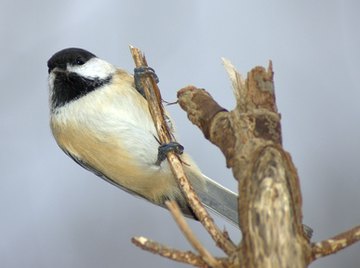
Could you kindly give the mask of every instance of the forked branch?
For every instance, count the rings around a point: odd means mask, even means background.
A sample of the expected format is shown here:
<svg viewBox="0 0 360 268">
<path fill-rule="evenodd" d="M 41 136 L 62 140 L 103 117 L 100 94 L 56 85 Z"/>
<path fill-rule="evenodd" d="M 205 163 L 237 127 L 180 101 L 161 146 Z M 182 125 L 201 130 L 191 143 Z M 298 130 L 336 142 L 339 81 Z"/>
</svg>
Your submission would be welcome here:
<svg viewBox="0 0 360 268">
<path fill-rule="evenodd" d="M 280 117 L 276 105 L 271 61 L 268 68 L 257 67 L 249 72 L 245 81 L 228 60 L 223 61 L 232 83 L 236 100 L 236 108 L 229 112 L 222 107 L 204 90 L 191 86 L 181 89 L 178 93 L 178 100 L 181 107 L 187 112 L 189 119 L 203 131 L 205 137 L 221 149 L 229 166 L 238 182 L 239 200 L 239 224 L 244 237 L 237 249 L 225 234 L 220 231 L 200 202 L 187 179 L 177 155 L 169 152 L 168 159 L 185 197 L 198 218 L 220 248 L 229 256 L 225 259 L 215 258 L 199 243 L 174 205 L 169 206 L 180 228 L 199 255 L 167 248 L 144 238 L 134 238 L 134 243 L 148 250 L 166 257 L 201 267 L 306 267 L 316 259 L 336 252 L 360 240 L 360 226 L 327 240 L 316 243 L 311 243 L 302 223 L 302 201 L 298 174 L 290 156 L 282 147 L 282 139 Z M 151 77 L 145 77 L 143 83 L 150 110 L 162 143 L 170 142 L 171 138 L 163 129 L 167 128 L 162 110 L 161 95 Z M 131 48 L 137 66 L 146 66 L 143 56 L 137 49 Z"/>
</svg>

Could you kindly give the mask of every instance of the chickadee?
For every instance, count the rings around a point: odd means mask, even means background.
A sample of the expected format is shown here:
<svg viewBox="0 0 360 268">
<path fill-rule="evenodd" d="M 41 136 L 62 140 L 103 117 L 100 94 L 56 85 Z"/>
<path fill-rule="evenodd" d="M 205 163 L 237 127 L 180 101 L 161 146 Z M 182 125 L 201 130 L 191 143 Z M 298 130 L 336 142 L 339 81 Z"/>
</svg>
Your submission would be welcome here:
<svg viewBox="0 0 360 268">
<path fill-rule="evenodd" d="M 167 161 L 159 161 L 159 140 L 148 107 L 147 101 L 135 86 L 134 77 L 128 73 L 97 57 L 88 51 L 78 48 L 67 48 L 56 53 L 48 61 L 50 104 L 50 123 L 53 135 L 61 149 L 77 163 L 109 182 L 132 194 L 143 198 L 164 208 L 166 200 L 176 200 L 185 215 L 194 218 L 195 216 L 182 194 L 172 173 Z M 237 225 L 238 221 L 237 204 L 237 195 L 203 175 L 188 154 L 184 153 L 180 156 L 184 164 L 185 172 L 203 204 Z"/>
</svg>

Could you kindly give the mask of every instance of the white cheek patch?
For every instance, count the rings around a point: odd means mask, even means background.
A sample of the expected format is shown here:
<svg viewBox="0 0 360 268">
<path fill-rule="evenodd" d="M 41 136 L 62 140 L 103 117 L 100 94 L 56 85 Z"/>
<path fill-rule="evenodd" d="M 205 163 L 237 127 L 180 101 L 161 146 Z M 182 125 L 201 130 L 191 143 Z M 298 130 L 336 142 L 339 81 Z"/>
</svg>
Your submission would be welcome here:
<svg viewBox="0 0 360 268">
<path fill-rule="evenodd" d="M 74 72 L 78 74 L 83 77 L 90 78 L 94 78 L 105 79 L 111 75 L 116 71 L 115 67 L 109 63 L 101 59 L 95 57 L 87 61 L 85 64 L 81 65 L 67 65 L 67 70 L 70 72 Z"/>
</svg>

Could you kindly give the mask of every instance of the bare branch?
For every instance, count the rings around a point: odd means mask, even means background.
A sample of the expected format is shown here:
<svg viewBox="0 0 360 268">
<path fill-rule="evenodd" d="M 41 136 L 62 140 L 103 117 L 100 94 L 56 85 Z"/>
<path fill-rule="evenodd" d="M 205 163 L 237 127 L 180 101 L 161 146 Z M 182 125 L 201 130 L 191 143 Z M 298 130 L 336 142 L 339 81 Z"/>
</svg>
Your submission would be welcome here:
<svg viewBox="0 0 360 268">
<path fill-rule="evenodd" d="M 166 204 L 168 208 L 172 214 L 173 217 L 180 229 L 189 242 L 200 255 L 207 264 L 211 267 L 222 267 L 222 266 L 210 253 L 201 243 L 196 237 L 194 233 L 193 233 L 185 220 L 185 219 L 179 207 L 175 201 L 167 201 Z"/>
<path fill-rule="evenodd" d="M 320 242 L 314 243 L 312 245 L 312 252 L 313 260 L 332 254 L 333 254 L 349 246 L 360 240 L 360 226 L 357 226 L 352 229 L 344 232 L 334 237 Z"/>
<path fill-rule="evenodd" d="M 197 267 L 208 268 L 209 266 L 205 263 L 201 257 L 189 251 L 184 252 L 176 249 L 173 249 L 161 244 L 143 237 L 133 237 L 132 242 L 137 246 L 143 249 L 153 253 L 167 258 L 176 261 L 189 264 Z"/>
<path fill-rule="evenodd" d="M 233 167 L 233 158 L 235 151 L 235 138 L 231 118 L 230 119 L 231 114 L 216 102 L 207 91 L 192 86 L 188 86 L 178 91 L 177 95 L 180 107 L 188 113 L 188 117 L 192 123 L 198 126 L 202 131 L 205 137 L 218 147 L 223 153 L 225 155 L 228 167 Z"/>
<path fill-rule="evenodd" d="M 225 253 L 232 254 L 236 249 L 235 245 L 230 241 L 228 237 L 223 234 L 219 228 L 215 225 L 214 221 L 202 204 L 191 186 L 183 170 L 182 163 L 177 155 L 173 152 L 168 152 L 167 157 L 168 161 L 174 175 L 177 179 L 180 188 L 187 201 L 195 214 L 216 243 Z M 153 78 L 149 76 L 142 79 L 145 95 L 148 102 L 149 108 L 151 114 L 161 143 L 169 143 L 172 139 L 165 120 L 160 91 Z M 147 66 L 146 59 L 139 49 L 130 46 L 130 50 L 133 56 L 133 58 L 137 67 L 143 66 Z"/>
<path fill-rule="evenodd" d="M 202 205 L 187 179 L 177 155 L 169 152 L 168 159 L 182 191 L 189 204 L 198 218 L 217 244 L 230 257 L 226 259 L 214 258 L 196 238 L 187 225 L 177 206 L 168 203 L 169 209 L 188 240 L 201 256 L 192 253 L 173 250 L 143 238 L 133 240 L 144 248 L 158 254 L 201 267 L 300 267 L 305 267 L 314 260 L 341 250 L 360 240 L 360 225 L 328 240 L 311 244 L 302 226 L 302 199 L 297 171 L 290 156 L 283 148 L 280 118 L 276 105 L 274 89 L 272 63 L 270 62 L 268 68 L 256 67 L 248 73 L 247 79 L 244 81 L 228 60 L 223 61 L 232 83 L 237 104 L 236 108 L 229 112 L 223 108 L 204 90 L 189 86 L 178 91 L 178 100 L 181 107 L 187 112 L 189 119 L 203 131 L 205 137 L 220 148 L 226 158 L 227 166 L 232 168 L 234 176 L 239 182 L 239 225 L 244 235 L 237 253 L 235 246 L 225 233 L 221 232 Z M 162 143 L 171 141 L 164 118 L 157 122 L 157 117 L 163 117 L 160 92 L 150 76 L 144 80 L 144 87 L 151 111 L 153 103 L 148 94 L 152 94 L 157 102 L 159 112 L 151 112 Z M 151 93 L 152 86 L 157 93 Z M 146 61 L 139 64 L 143 67 Z"/>
<path fill-rule="evenodd" d="M 203 130 L 205 137 L 220 148 L 227 160 L 227 165 L 233 169 L 233 173 L 239 183 L 239 222 L 243 235 L 240 251 L 240 263 L 244 263 L 246 267 L 304 267 L 308 261 L 310 253 L 308 239 L 304 233 L 302 225 L 301 196 L 297 173 L 289 155 L 284 151 L 281 145 L 282 141 L 280 120 L 275 101 L 272 66 L 270 61 L 268 69 L 257 67 L 250 71 L 245 82 L 229 61 L 224 62 L 233 85 L 237 105 L 235 109 L 228 112 L 217 104 L 206 91 L 190 86 L 180 90 L 178 94 L 179 105 L 188 113 L 189 119 Z"/>
</svg>

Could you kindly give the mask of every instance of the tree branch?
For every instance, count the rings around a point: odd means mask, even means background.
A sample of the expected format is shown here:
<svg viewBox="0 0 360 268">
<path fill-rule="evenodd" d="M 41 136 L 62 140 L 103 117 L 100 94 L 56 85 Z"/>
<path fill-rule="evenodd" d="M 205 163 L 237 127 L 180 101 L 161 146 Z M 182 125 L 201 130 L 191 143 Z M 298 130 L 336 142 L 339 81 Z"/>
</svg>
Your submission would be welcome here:
<svg viewBox="0 0 360 268">
<path fill-rule="evenodd" d="M 168 152 L 167 157 L 168 161 L 173 173 L 176 178 L 184 196 L 195 214 L 204 227 L 208 232 L 216 243 L 216 245 L 228 254 L 232 254 L 236 249 L 233 243 L 221 231 L 215 224 L 213 220 L 200 201 L 189 182 L 184 172 L 181 161 L 177 155 L 173 152 Z M 172 139 L 170 132 L 165 121 L 164 112 L 160 91 L 152 76 L 142 77 L 142 84 L 149 107 L 150 112 L 161 143 L 169 143 Z M 147 63 L 145 58 L 139 49 L 130 46 L 130 50 L 132 54 L 136 67 L 147 66 Z"/>
<path fill-rule="evenodd" d="M 351 245 L 360 240 L 360 226 L 357 226 L 352 229 L 344 232 L 334 237 L 320 242 L 314 243 L 312 245 L 312 260 L 316 260 L 317 259 L 328 255 L 333 254 Z"/>
<path fill-rule="evenodd" d="M 205 90 L 191 86 L 181 89 L 178 93 L 178 103 L 187 112 L 189 119 L 203 131 L 205 137 L 221 149 L 226 159 L 227 166 L 231 168 L 238 182 L 239 198 L 239 224 L 244 236 L 237 251 L 229 238 L 220 231 L 204 208 L 187 180 L 177 155 L 169 152 L 168 159 L 185 197 L 196 215 L 217 244 L 229 256 L 226 260 L 213 257 L 194 236 L 176 207 L 171 205 L 169 207 L 180 227 L 189 241 L 201 256 L 188 252 L 183 252 L 167 248 L 144 238 L 134 238 L 132 241 L 145 249 L 169 258 L 202 267 L 212 266 L 237 267 L 305 267 L 316 259 L 336 252 L 360 240 L 360 225 L 354 228 L 325 241 L 311 244 L 302 224 L 302 201 L 298 175 L 290 155 L 283 149 L 280 119 L 280 115 L 277 110 L 275 98 L 272 66 L 271 61 L 267 70 L 259 66 L 249 72 L 245 81 L 228 60 L 223 61 L 232 83 L 237 104 L 234 110 L 228 111 L 220 106 Z M 145 93 L 161 142 L 169 142 L 171 137 L 164 120 L 160 92 L 150 76 L 144 79 Z M 147 66 L 144 57 L 142 63 L 136 62 L 137 66 Z M 158 105 L 158 111 L 152 111 L 154 105 Z M 152 93 L 153 87 L 157 93 Z M 134 56 L 134 60 L 141 57 Z M 157 117 L 162 117 L 159 122 Z"/>
<path fill-rule="evenodd" d="M 133 237 L 132 242 L 137 246 L 143 249 L 153 253 L 167 258 L 172 260 L 189 264 L 197 267 L 208 268 L 209 266 L 203 260 L 201 257 L 189 251 L 186 252 L 175 249 L 170 248 L 157 242 L 148 239 L 144 237 Z"/>
<path fill-rule="evenodd" d="M 223 267 L 220 262 L 217 261 L 208 251 L 201 243 L 196 237 L 186 222 L 184 217 L 182 214 L 180 209 L 175 201 L 167 201 L 166 204 L 168 208 L 172 214 L 173 217 L 180 229 L 189 242 L 200 255 L 205 262 L 211 267 Z"/>
<path fill-rule="evenodd" d="M 301 196 L 297 173 L 289 155 L 284 151 L 281 145 L 282 138 L 281 133 L 280 116 L 277 111 L 274 92 L 273 75 L 271 61 L 267 71 L 261 67 L 257 67 L 250 71 L 245 82 L 235 69 L 228 61 L 224 61 L 227 70 L 233 85 L 237 106 L 233 111 L 228 112 L 217 104 L 206 91 L 190 86 L 178 91 L 179 104 L 188 114 L 189 119 L 203 131 L 205 137 L 220 148 L 227 160 L 227 165 L 233 169 L 233 173 L 239 184 L 239 217 L 243 238 L 240 249 L 240 263 L 244 263 L 246 267 L 303 267 L 308 263 L 310 252 L 308 240 L 303 231 L 302 225 Z"/>
</svg>

